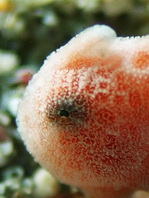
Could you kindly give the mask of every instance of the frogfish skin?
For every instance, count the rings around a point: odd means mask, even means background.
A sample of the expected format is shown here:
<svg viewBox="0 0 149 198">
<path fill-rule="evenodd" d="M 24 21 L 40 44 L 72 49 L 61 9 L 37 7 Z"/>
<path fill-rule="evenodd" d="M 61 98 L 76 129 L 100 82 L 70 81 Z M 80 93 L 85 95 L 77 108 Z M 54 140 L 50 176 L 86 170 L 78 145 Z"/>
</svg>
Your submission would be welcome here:
<svg viewBox="0 0 149 198">
<path fill-rule="evenodd" d="M 27 147 L 28 151 L 34 156 L 36 160 L 48 170 L 57 178 L 64 183 L 78 187 L 84 191 L 87 196 L 95 198 L 116 198 L 129 197 L 132 192 L 138 190 L 149 191 L 149 36 L 137 37 L 117 37 L 115 32 L 110 27 L 103 25 L 95 25 L 88 28 L 69 41 L 66 45 L 62 47 L 48 56 L 40 70 L 29 83 L 23 98 L 19 106 L 17 121 L 18 125 L 18 130 Z"/>
</svg>

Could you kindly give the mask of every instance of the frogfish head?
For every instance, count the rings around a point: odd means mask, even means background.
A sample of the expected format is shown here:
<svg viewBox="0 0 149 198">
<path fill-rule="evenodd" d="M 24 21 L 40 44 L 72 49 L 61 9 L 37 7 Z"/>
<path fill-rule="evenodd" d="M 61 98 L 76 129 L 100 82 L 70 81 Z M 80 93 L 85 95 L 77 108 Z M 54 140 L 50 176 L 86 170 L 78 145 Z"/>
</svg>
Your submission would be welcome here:
<svg viewBox="0 0 149 198">
<path fill-rule="evenodd" d="M 19 106 L 17 122 L 19 131 L 26 145 L 29 152 L 34 156 L 36 160 L 54 175 L 62 182 L 82 188 L 121 189 L 127 188 L 149 190 L 149 37 L 118 38 L 112 28 L 102 25 L 96 25 L 83 31 L 65 45 L 55 52 L 48 56 L 40 70 L 29 83 L 23 98 Z"/>
</svg>

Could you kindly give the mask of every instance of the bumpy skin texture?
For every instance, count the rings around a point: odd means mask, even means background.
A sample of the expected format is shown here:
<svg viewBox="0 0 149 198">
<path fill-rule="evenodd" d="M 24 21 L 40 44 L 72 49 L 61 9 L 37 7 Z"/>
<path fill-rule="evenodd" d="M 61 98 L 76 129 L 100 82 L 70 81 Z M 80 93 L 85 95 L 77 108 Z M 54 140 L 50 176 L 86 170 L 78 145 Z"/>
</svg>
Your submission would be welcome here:
<svg viewBox="0 0 149 198">
<path fill-rule="evenodd" d="M 37 160 L 61 181 L 68 184 L 77 186 L 86 191 L 94 197 L 99 198 L 101 191 L 122 191 L 126 189 L 134 190 L 137 189 L 149 190 L 149 36 L 129 38 L 117 38 L 115 33 L 110 27 L 97 25 L 87 29 L 75 37 L 67 44 L 49 56 L 40 70 L 33 78 L 28 86 L 24 97 L 19 106 L 18 119 L 18 128 L 28 149 Z"/>
</svg>

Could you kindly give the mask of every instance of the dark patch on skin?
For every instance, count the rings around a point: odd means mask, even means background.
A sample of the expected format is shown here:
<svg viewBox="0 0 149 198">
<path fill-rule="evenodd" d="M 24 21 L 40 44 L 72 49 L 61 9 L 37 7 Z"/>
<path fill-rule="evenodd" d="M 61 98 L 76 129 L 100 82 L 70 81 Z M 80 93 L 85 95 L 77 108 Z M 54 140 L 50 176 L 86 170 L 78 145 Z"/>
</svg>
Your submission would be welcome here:
<svg viewBox="0 0 149 198">
<path fill-rule="evenodd" d="M 56 100 L 51 97 L 48 102 L 47 109 L 47 118 L 48 118 L 50 122 L 55 123 L 56 126 L 63 127 L 68 127 L 75 128 L 80 127 L 86 125 L 88 120 L 89 120 L 90 110 L 90 106 L 87 101 L 86 98 L 81 95 L 79 96 L 74 96 L 73 94 L 73 97 L 68 95 L 66 96 L 64 92 L 64 96 L 60 99 Z"/>
</svg>

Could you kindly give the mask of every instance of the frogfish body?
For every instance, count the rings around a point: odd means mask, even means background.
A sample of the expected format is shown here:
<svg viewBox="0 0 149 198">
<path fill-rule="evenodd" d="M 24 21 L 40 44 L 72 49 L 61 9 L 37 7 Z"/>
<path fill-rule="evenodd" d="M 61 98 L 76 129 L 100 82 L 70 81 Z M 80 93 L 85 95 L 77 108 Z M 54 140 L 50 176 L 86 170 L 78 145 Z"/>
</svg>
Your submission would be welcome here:
<svg viewBox="0 0 149 198">
<path fill-rule="evenodd" d="M 149 36 L 124 38 L 115 36 L 117 35 L 110 27 L 102 25 L 96 25 L 83 31 L 62 47 L 55 52 L 48 56 L 40 70 L 33 78 L 30 82 L 23 98 L 20 104 L 18 114 L 18 129 L 26 145 L 29 152 L 34 156 L 37 161 L 47 169 L 62 182 L 79 187 L 88 195 L 95 198 L 105 195 L 104 198 L 123 197 L 131 191 L 140 190 L 149 191 Z M 106 195 L 110 192 L 113 192 L 113 197 Z"/>
</svg>

